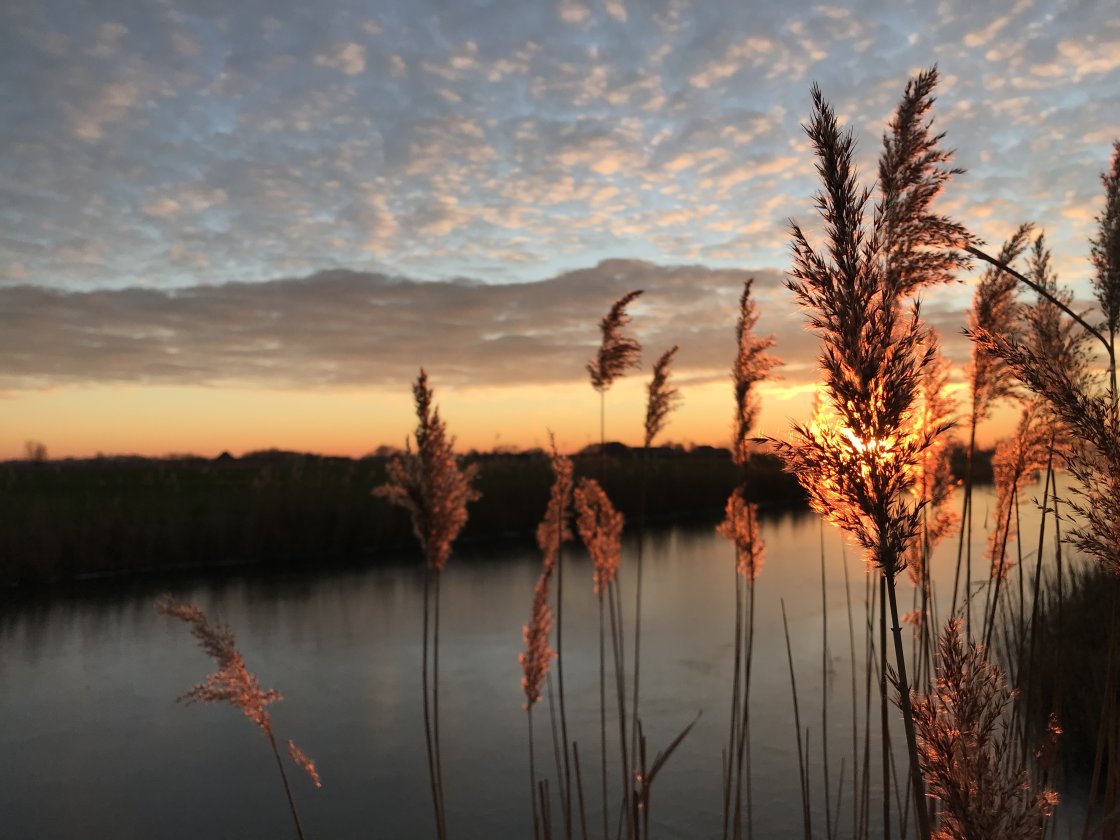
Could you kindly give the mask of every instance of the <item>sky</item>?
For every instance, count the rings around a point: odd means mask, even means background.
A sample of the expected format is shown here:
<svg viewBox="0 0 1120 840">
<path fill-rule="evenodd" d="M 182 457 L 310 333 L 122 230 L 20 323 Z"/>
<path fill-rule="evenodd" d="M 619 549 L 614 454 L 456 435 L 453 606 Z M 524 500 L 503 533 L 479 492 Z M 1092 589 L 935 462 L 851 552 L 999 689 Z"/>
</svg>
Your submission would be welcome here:
<svg viewBox="0 0 1120 840">
<path fill-rule="evenodd" d="M 1120 21 L 1111 2 L 860 2 L 841 6 L 789 1 L 680 3 L 675 0 L 382 2 L 352 3 L 10 0 L 0 6 L 0 458 L 21 457 L 26 440 L 43 441 L 52 456 L 240 452 L 270 447 L 352 455 L 403 443 L 413 426 L 410 385 L 423 365 L 461 448 L 542 446 L 553 429 L 564 449 L 598 440 L 598 399 L 583 368 L 598 347 L 598 320 L 625 291 L 643 288 L 630 328 L 644 347 L 643 369 L 617 382 L 607 397 L 607 437 L 639 442 L 650 366 L 663 349 L 680 344 L 675 374 L 684 399 L 664 439 L 721 445 L 729 440 L 736 304 L 744 279 L 754 277 L 761 332 L 775 334 L 782 378 L 762 387 L 761 432 L 778 437 L 807 416 L 816 377 L 816 343 L 785 286 L 791 217 L 813 228 L 815 168 L 803 130 L 814 80 L 856 136 L 863 179 L 870 186 L 886 122 L 910 75 L 936 63 L 941 74 L 934 120 L 965 172 L 950 182 L 938 205 L 995 249 L 1021 221 L 1044 228 L 1061 280 L 1073 286 L 1080 309 L 1090 306 L 1088 240 L 1104 198 L 1098 180 L 1120 131 Z M 927 295 L 922 309 L 958 366 L 970 352 L 960 330 L 979 269 Z M 979 436 L 986 443 L 1006 427 L 1007 408 Z"/>
</svg>

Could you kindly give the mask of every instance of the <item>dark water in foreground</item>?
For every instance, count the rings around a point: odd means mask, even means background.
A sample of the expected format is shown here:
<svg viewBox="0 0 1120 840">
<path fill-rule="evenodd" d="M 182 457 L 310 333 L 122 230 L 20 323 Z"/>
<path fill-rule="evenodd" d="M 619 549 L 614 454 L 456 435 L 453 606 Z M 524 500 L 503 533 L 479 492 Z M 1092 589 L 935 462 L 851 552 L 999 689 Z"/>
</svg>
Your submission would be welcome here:
<svg viewBox="0 0 1120 840">
<path fill-rule="evenodd" d="M 124 585 L 103 583 L 42 597 L 5 599 L 0 618 L 0 838 L 268 838 L 294 836 L 273 758 L 260 731 L 228 706 L 186 706 L 173 701 L 212 670 L 182 623 L 155 614 L 151 603 L 166 589 L 232 625 L 249 668 L 286 697 L 271 708 L 278 738 L 294 740 L 318 762 L 324 787 L 316 791 L 298 769 L 290 773 L 308 837 L 408 838 L 433 835 L 426 771 L 420 690 L 422 574 L 412 563 L 390 568 L 266 578 L 253 575 Z M 824 823 L 822 696 L 828 704 L 829 779 L 841 837 L 852 833 L 852 673 L 844 564 L 851 582 L 862 755 L 865 583 L 863 564 L 830 527 L 824 530 L 828 644 L 823 639 L 820 560 L 822 533 L 816 516 L 788 514 L 762 523 L 768 556 L 757 589 L 757 634 L 752 695 L 755 831 L 759 838 L 802 836 L 791 692 L 779 601 L 786 601 L 803 726 L 809 728 L 815 829 Z M 666 530 L 646 537 L 641 714 L 653 754 L 701 711 L 701 719 L 653 785 L 653 834 L 666 839 L 720 836 L 720 752 L 727 738 L 733 627 L 733 561 L 730 546 L 706 528 Z M 453 839 L 529 837 L 526 718 L 517 659 L 539 561 L 530 552 L 460 552 L 444 572 L 440 695 L 449 829 Z M 592 827 L 598 822 L 598 622 L 588 560 L 570 551 L 565 572 L 565 643 L 569 726 L 580 743 Z M 545 706 L 537 706 L 538 775 L 555 778 Z M 940 551 L 933 571 L 946 604 L 951 592 L 955 539 Z M 629 541 L 621 578 L 626 616 L 632 618 L 635 542 Z M 872 788 L 872 814 L 882 812 L 877 788 Z M 617 767 L 611 762 L 612 797 L 618 790 Z M 912 588 L 903 582 L 899 596 L 909 605 Z M 902 744 L 902 724 L 896 720 L 895 745 Z M 983 552 L 983 530 L 977 528 L 977 553 Z"/>
</svg>

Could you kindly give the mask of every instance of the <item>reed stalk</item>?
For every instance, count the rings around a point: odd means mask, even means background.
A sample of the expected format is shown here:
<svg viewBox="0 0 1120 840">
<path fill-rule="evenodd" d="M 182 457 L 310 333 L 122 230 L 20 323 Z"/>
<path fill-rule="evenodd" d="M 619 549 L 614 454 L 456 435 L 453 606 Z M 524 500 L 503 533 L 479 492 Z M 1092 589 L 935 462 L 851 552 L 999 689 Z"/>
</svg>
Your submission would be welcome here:
<svg viewBox="0 0 1120 840">
<path fill-rule="evenodd" d="M 418 424 L 415 431 L 416 454 L 407 449 L 405 455 L 393 457 L 388 466 L 388 481 L 373 493 L 406 509 L 426 560 L 424 591 L 422 661 L 422 695 L 430 788 L 432 792 L 437 838 L 446 840 L 447 834 L 439 730 L 439 583 L 442 570 L 450 556 L 452 544 L 467 521 L 467 505 L 480 496 L 471 486 L 478 470 L 473 464 L 461 470 L 453 452 L 454 438 L 448 437 L 445 423 L 441 419 L 425 372 L 422 368 L 413 389 Z M 431 649 L 431 666 L 429 670 L 429 641 Z M 430 603 L 434 596 L 434 610 Z"/>
</svg>

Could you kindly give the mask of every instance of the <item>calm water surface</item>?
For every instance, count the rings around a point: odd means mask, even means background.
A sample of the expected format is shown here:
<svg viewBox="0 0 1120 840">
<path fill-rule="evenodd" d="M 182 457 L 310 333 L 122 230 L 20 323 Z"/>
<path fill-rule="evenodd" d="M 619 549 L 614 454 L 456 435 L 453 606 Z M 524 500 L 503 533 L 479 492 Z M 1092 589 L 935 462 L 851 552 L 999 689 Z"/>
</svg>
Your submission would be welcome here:
<svg viewBox="0 0 1120 840">
<path fill-rule="evenodd" d="M 182 623 L 154 613 L 153 601 L 167 589 L 232 625 L 249 668 L 286 697 L 271 707 L 278 739 L 292 738 L 318 762 L 324 785 L 319 791 L 293 769 L 294 792 L 309 838 L 406 838 L 432 836 L 419 675 L 423 578 L 417 563 L 389 568 L 276 577 L 252 574 L 134 584 L 98 583 L 44 597 L 6 597 L 0 615 L 0 838 L 266 838 L 294 836 L 273 758 L 260 732 L 230 707 L 177 705 L 174 700 L 213 669 Z M 802 836 L 791 688 L 781 618 L 782 598 L 788 614 L 803 726 L 809 728 L 815 826 L 825 821 L 822 698 L 828 706 L 829 779 L 834 803 L 843 765 L 840 836 L 851 835 L 852 675 L 845 565 L 850 581 L 861 733 L 867 578 L 856 552 L 811 514 L 786 514 L 763 521 L 767 558 L 757 588 L 757 634 L 752 695 L 755 830 L 760 839 Z M 655 781 L 651 814 L 656 836 L 670 839 L 720 836 L 720 761 L 727 734 L 733 631 L 733 555 L 730 545 L 706 528 L 674 528 L 647 536 L 645 544 L 641 715 L 653 754 L 701 712 L 698 724 Z M 449 830 L 454 839 L 529 837 L 527 732 L 517 660 L 540 560 L 528 550 L 461 550 L 448 565 L 442 582 L 441 715 Z M 572 549 L 565 557 L 565 668 L 570 732 L 580 743 L 592 827 L 598 818 L 598 621 L 589 560 Z M 943 613 L 949 608 L 956 540 L 940 549 L 933 568 Z M 555 779 L 545 705 L 538 706 L 538 774 Z M 629 540 L 620 578 L 629 627 L 637 543 Z M 822 621 L 821 545 L 824 540 L 826 622 Z M 995 504 L 980 490 L 976 516 Z M 984 533 L 978 526 L 974 556 L 982 556 Z M 899 597 L 909 605 L 913 588 L 904 582 Z M 1038 520 L 1024 508 L 1024 534 Z M 877 790 L 872 791 L 873 814 L 881 810 Z M 620 789 L 612 763 L 612 797 Z M 896 720 L 895 747 L 904 740 Z"/>
</svg>

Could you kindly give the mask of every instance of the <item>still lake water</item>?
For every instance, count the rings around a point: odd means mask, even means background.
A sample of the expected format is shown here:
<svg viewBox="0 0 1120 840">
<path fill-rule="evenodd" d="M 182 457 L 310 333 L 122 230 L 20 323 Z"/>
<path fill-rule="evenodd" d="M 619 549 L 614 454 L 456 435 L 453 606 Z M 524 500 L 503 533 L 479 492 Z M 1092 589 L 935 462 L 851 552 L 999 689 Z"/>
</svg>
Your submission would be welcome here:
<svg viewBox="0 0 1120 840">
<path fill-rule="evenodd" d="M 167 590 L 231 625 L 249 668 L 286 697 L 271 707 L 278 740 L 291 738 L 318 762 L 324 788 L 316 791 L 301 771 L 290 769 L 297 803 L 309 838 L 407 838 L 432 836 L 419 675 L 423 579 L 418 562 L 405 562 L 385 568 L 277 576 L 252 573 L 129 583 L 98 582 L 37 596 L 6 595 L 0 607 L 0 838 L 268 838 L 294 836 L 273 757 L 261 732 L 228 706 L 187 706 L 174 700 L 213 669 L 182 623 L 154 613 L 153 601 Z M 815 828 L 824 824 L 822 697 L 828 702 L 829 777 L 834 797 L 844 763 L 839 835 L 851 834 L 852 701 L 845 563 L 852 589 L 861 729 L 866 576 L 856 551 L 810 513 L 784 513 L 762 521 L 768 556 L 757 585 L 757 623 L 752 700 L 755 830 L 759 838 L 799 837 L 802 831 L 792 700 L 781 616 L 781 599 L 786 602 L 803 726 L 809 728 Z M 645 540 L 641 715 L 652 755 L 700 712 L 702 717 L 654 783 L 651 812 L 654 835 L 664 838 L 719 837 L 721 824 L 720 761 L 727 734 L 733 635 L 733 551 L 706 526 L 673 528 L 648 534 Z M 529 550 L 466 548 L 449 561 L 442 584 L 441 717 L 449 833 L 456 838 L 529 838 L 526 717 L 517 658 L 540 560 Z M 580 742 L 591 826 L 598 822 L 598 622 L 589 562 L 581 552 L 568 549 L 565 558 L 565 666 L 570 734 Z M 948 610 L 956 551 L 955 537 L 938 550 L 932 570 L 942 615 Z M 555 778 L 545 706 L 537 706 L 538 775 Z M 633 614 L 635 540 L 630 537 L 620 577 L 628 626 Z M 984 513 L 995 506 L 989 487 L 977 490 L 974 560 L 984 555 Z M 821 540 L 824 544 L 828 672 L 822 674 Z M 1027 550 L 1035 545 L 1038 516 L 1027 502 L 1022 524 Z M 892 707 L 900 767 L 905 768 L 901 722 Z M 900 609 L 909 609 L 913 589 L 900 576 Z M 879 778 L 877 735 L 872 732 L 872 780 Z M 873 782 L 872 814 L 882 810 Z M 611 791 L 618 791 L 617 769 L 612 762 Z"/>
</svg>

